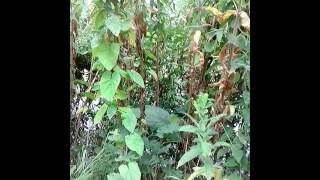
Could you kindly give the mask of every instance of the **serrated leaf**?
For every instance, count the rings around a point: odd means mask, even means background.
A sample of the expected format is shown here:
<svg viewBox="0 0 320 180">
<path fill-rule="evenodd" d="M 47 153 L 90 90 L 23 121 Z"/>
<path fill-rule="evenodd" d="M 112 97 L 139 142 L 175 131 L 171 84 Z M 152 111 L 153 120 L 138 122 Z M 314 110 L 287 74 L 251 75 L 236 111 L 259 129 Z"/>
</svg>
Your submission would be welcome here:
<svg viewBox="0 0 320 180">
<path fill-rule="evenodd" d="M 158 81 L 158 77 L 155 71 L 151 69 L 148 69 L 147 72 L 152 75 L 155 80 Z"/>
<path fill-rule="evenodd" d="M 94 125 L 99 123 L 102 119 L 108 107 L 108 105 L 107 104 L 103 104 L 100 108 L 96 114 L 94 118 Z"/>
<path fill-rule="evenodd" d="M 98 57 L 99 60 L 104 67 L 110 72 L 117 63 L 117 61 L 120 49 L 120 44 L 118 43 L 112 43 L 107 45 L 103 42 L 100 42 L 98 46 L 92 49 L 92 54 L 94 57 Z"/>
<path fill-rule="evenodd" d="M 119 166 L 118 170 L 119 170 L 121 177 L 125 180 L 140 180 L 141 176 L 141 174 L 138 164 L 135 162 L 130 162 L 129 161 L 128 166 L 123 164 Z"/>
<path fill-rule="evenodd" d="M 196 126 L 188 125 L 183 125 L 185 126 L 181 126 L 179 129 L 179 131 L 186 132 L 195 133 L 196 132 L 198 128 L 194 127 Z"/>
<path fill-rule="evenodd" d="M 128 135 L 125 136 L 125 142 L 127 146 L 130 150 L 134 151 L 141 156 L 143 155 L 144 145 L 144 144 L 143 140 L 139 134 L 135 133 Z"/>
<path fill-rule="evenodd" d="M 137 123 L 137 119 L 131 108 L 127 107 L 120 107 L 119 109 L 121 113 L 121 116 L 123 120 L 122 119 L 122 123 L 127 130 L 132 133 L 134 132 L 135 127 Z"/>
<path fill-rule="evenodd" d="M 105 72 L 102 76 L 100 82 L 100 87 L 101 95 L 108 101 L 112 101 L 115 94 L 120 83 L 121 79 L 120 75 L 118 72 L 114 72 L 112 73 L 112 77 L 110 77 L 111 72 Z"/>
<path fill-rule="evenodd" d="M 234 144 L 230 146 L 232 153 L 232 155 L 239 164 L 241 160 L 243 155 L 243 151 L 241 149 L 241 145 L 237 144 Z"/>
<path fill-rule="evenodd" d="M 107 115 L 109 119 L 113 119 L 111 118 L 116 114 L 117 108 L 117 107 L 115 103 L 111 103 L 108 107 L 107 111 Z"/>
<path fill-rule="evenodd" d="M 132 80 L 140 86 L 140 87 L 145 88 L 144 82 L 140 74 L 133 70 L 128 70 L 128 72 L 127 70 L 128 74 Z"/>
<path fill-rule="evenodd" d="M 178 163 L 177 168 L 178 168 L 188 162 L 196 157 L 201 154 L 202 151 L 201 150 L 199 146 L 197 144 L 196 146 L 192 146 L 189 151 L 186 152 L 180 159 Z"/>
<path fill-rule="evenodd" d="M 106 25 L 109 30 L 116 36 L 118 36 L 120 32 L 121 28 L 121 21 L 119 17 L 115 15 L 113 15 L 106 20 Z"/>
</svg>

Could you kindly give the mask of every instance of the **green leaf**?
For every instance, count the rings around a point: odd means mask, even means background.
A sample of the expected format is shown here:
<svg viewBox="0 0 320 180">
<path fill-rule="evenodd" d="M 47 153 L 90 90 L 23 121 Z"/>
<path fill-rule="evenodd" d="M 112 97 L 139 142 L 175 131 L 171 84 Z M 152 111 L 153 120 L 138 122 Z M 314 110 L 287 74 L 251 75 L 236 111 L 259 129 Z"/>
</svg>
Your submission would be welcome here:
<svg viewBox="0 0 320 180">
<path fill-rule="evenodd" d="M 212 144 L 209 143 L 204 141 L 200 141 L 200 145 L 202 154 L 202 156 L 207 157 L 210 155 L 212 147 L 213 147 Z"/>
<path fill-rule="evenodd" d="M 121 23 L 121 31 L 125 31 L 129 30 L 130 26 L 130 21 L 128 20 L 123 20 Z"/>
<path fill-rule="evenodd" d="M 237 37 L 230 33 L 227 35 L 228 42 L 236 46 L 238 46 L 238 44 Z"/>
<path fill-rule="evenodd" d="M 104 21 L 106 16 L 106 12 L 105 10 L 101 10 L 96 16 L 95 19 L 94 24 L 95 22 L 95 28 L 98 29 L 104 24 Z"/>
<path fill-rule="evenodd" d="M 89 92 L 84 92 L 80 94 L 83 94 L 81 95 L 88 98 L 89 99 L 94 100 L 95 99 L 95 95 L 93 93 Z"/>
<path fill-rule="evenodd" d="M 123 179 L 119 173 L 110 173 L 112 174 L 108 174 L 107 177 L 108 180 L 123 180 Z"/>
<path fill-rule="evenodd" d="M 200 148 L 197 144 L 196 146 L 192 146 L 189 151 L 186 152 L 181 158 L 178 163 L 177 168 L 178 168 L 183 165 L 189 161 L 193 159 L 202 153 L 201 149 Z"/>
<path fill-rule="evenodd" d="M 230 175 L 229 174 L 228 179 L 231 180 L 242 180 L 240 176 L 239 176 L 235 173 L 234 173 Z"/>
<path fill-rule="evenodd" d="M 145 119 L 147 123 L 147 125 L 153 128 L 157 128 L 162 127 L 167 124 L 170 123 L 169 120 L 170 116 L 169 112 L 159 107 L 148 105 L 146 105 L 145 108 L 145 113 L 146 115 Z M 138 108 L 134 108 L 133 110 L 136 116 L 136 117 L 140 117 L 140 109 Z"/>
<path fill-rule="evenodd" d="M 212 52 L 214 50 L 215 46 L 215 44 L 214 43 L 206 42 L 204 45 L 204 47 L 205 51 L 210 52 Z"/>
<path fill-rule="evenodd" d="M 116 114 L 117 108 L 117 107 L 115 103 L 111 103 L 108 107 L 107 111 L 107 115 L 109 119 L 113 119 L 111 118 Z"/>
<path fill-rule="evenodd" d="M 127 107 L 120 107 L 119 109 L 121 113 L 121 116 L 123 120 L 122 123 L 127 130 L 132 133 L 134 132 L 135 127 L 137 123 L 137 119 L 131 108 Z"/>
<path fill-rule="evenodd" d="M 118 170 L 119 170 L 121 177 L 125 180 L 140 180 L 141 176 L 141 174 L 138 164 L 135 162 L 130 162 L 129 161 L 128 166 L 123 164 L 119 166 Z"/>
<path fill-rule="evenodd" d="M 227 159 L 224 165 L 227 167 L 232 168 L 239 166 L 239 165 L 233 157 L 231 157 Z"/>
<path fill-rule="evenodd" d="M 116 98 L 120 100 L 123 100 L 127 98 L 126 95 L 125 91 L 121 90 L 118 90 L 116 93 Z"/>
<path fill-rule="evenodd" d="M 153 60 L 157 59 L 156 58 L 154 54 L 149 50 L 145 50 L 145 54 L 150 58 Z"/>
<path fill-rule="evenodd" d="M 183 125 L 185 126 L 181 126 L 179 129 L 179 131 L 187 132 L 194 133 L 196 132 L 198 128 L 194 127 L 196 126 L 188 125 Z"/>
<path fill-rule="evenodd" d="M 108 107 L 107 104 L 103 104 L 100 108 L 96 114 L 94 118 L 94 124 L 98 124 L 102 119 Z"/>
<path fill-rule="evenodd" d="M 148 69 L 147 72 L 152 75 L 155 80 L 158 81 L 158 77 L 155 71 L 151 69 Z"/>
<path fill-rule="evenodd" d="M 113 15 L 106 20 L 106 25 L 109 30 L 116 36 L 118 36 L 120 32 L 122 23 L 121 22 L 120 18 L 118 16 L 114 15 Z"/>
<path fill-rule="evenodd" d="M 143 155 L 144 145 L 144 144 L 143 140 L 139 134 L 135 133 L 128 135 L 125 136 L 125 142 L 129 149 L 136 152 L 141 156 Z"/>
<path fill-rule="evenodd" d="M 226 142 L 223 142 L 220 141 L 216 142 L 213 146 L 213 148 L 216 148 L 222 146 L 230 147 L 230 144 Z"/>
<path fill-rule="evenodd" d="M 163 138 L 163 135 L 166 134 L 171 134 L 178 131 L 179 127 L 177 124 L 165 124 L 161 126 L 160 127 L 157 131 L 156 136 L 160 137 L 158 138 Z"/>
<path fill-rule="evenodd" d="M 143 88 L 145 88 L 144 82 L 140 74 L 133 70 L 128 70 L 128 72 L 127 70 L 128 74 L 133 81 Z"/>
<path fill-rule="evenodd" d="M 230 146 L 232 153 L 232 155 L 239 164 L 241 160 L 243 155 L 243 151 L 241 149 L 241 145 L 237 144 L 234 144 Z"/>
<path fill-rule="evenodd" d="M 107 45 L 103 42 L 100 42 L 98 46 L 92 49 L 92 53 L 93 57 L 98 57 L 99 60 L 104 67 L 109 71 L 111 71 L 117 63 L 117 61 L 120 49 L 120 44 L 118 43 L 112 43 Z"/>
<path fill-rule="evenodd" d="M 120 74 L 117 72 L 112 73 L 112 77 L 110 77 L 111 72 L 105 72 L 102 76 L 100 82 L 100 87 L 101 95 L 108 101 L 112 101 L 115 94 L 120 83 L 121 79 Z"/>
</svg>

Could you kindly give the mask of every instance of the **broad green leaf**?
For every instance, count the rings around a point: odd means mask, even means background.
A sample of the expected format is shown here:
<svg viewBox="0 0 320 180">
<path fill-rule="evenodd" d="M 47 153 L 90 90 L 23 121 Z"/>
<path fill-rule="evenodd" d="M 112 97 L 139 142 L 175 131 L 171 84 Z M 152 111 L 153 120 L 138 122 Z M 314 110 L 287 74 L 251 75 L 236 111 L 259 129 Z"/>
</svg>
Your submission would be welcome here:
<svg viewBox="0 0 320 180">
<path fill-rule="evenodd" d="M 107 175 L 107 180 L 123 180 L 123 179 L 119 173 L 112 173 Z"/>
<path fill-rule="evenodd" d="M 107 45 L 103 42 L 100 42 L 98 46 L 92 49 L 92 54 L 94 57 L 98 57 L 99 60 L 104 67 L 109 71 L 111 71 L 117 63 L 117 61 L 120 49 L 120 44 L 118 43 L 112 43 Z"/>
<path fill-rule="evenodd" d="M 177 168 L 178 168 L 183 165 L 189 161 L 193 159 L 199 155 L 200 155 L 202 151 L 201 150 L 199 146 L 197 144 L 196 146 L 192 146 L 189 151 L 186 152 L 181 158 L 178 163 Z"/>
<path fill-rule="evenodd" d="M 179 129 L 179 131 L 187 132 L 194 133 L 196 132 L 198 128 L 194 127 L 196 126 L 188 125 L 183 125 L 185 126 L 181 126 Z"/>
<path fill-rule="evenodd" d="M 156 136 L 161 137 L 159 138 L 163 138 L 163 135 L 166 134 L 171 134 L 178 131 L 179 127 L 177 124 L 165 124 L 161 126 L 160 127 L 157 131 Z"/>
<path fill-rule="evenodd" d="M 109 30 L 116 36 L 118 36 L 120 32 L 122 23 L 121 22 L 120 18 L 118 16 L 114 15 L 113 15 L 106 20 L 106 25 Z"/>
<path fill-rule="evenodd" d="M 108 107 L 108 105 L 107 104 L 103 104 L 100 108 L 96 114 L 94 118 L 94 124 L 98 124 L 102 119 Z"/>
<path fill-rule="evenodd" d="M 117 65 L 113 68 L 114 71 L 118 71 L 123 78 L 128 78 L 127 72 L 122 69 Z"/>
<path fill-rule="evenodd" d="M 121 23 L 121 31 L 125 31 L 129 30 L 130 26 L 130 21 L 128 20 L 123 20 Z"/>
<path fill-rule="evenodd" d="M 121 79 L 120 75 L 118 72 L 114 72 L 112 73 L 112 77 L 110 77 L 111 72 L 105 72 L 102 76 L 100 82 L 100 87 L 101 95 L 108 101 L 112 101 L 115 94 L 120 83 Z"/>
<path fill-rule="evenodd" d="M 108 107 L 107 111 L 107 115 L 109 119 L 113 119 L 111 118 L 116 114 L 117 108 L 117 107 L 115 103 L 111 103 Z"/>
<path fill-rule="evenodd" d="M 231 168 L 239 166 L 239 165 L 233 157 L 231 157 L 227 159 L 224 165 L 227 167 Z"/>
<path fill-rule="evenodd" d="M 151 69 L 148 69 L 147 72 L 152 75 L 155 80 L 158 81 L 158 77 L 155 71 Z"/>
<path fill-rule="evenodd" d="M 207 42 L 204 44 L 204 48 L 206 52 L 212 52 L 214 50 L 215 46 L 215 44 L 213 43 Z"/>
<path fill-rule="evenodd" d="M 125 137 L 125 142 L 127 146 L 130 150 L 134 151 L 141 156 L 143 155 L 144 145 L 143 139 L 142 139 L 140 135 L 136 133 L 131 133 L 133 134 L 127 135 Z"/>
<path fill-rule="evenodd" d="M 127 130 L 132 133 L 134 132 L 135 127 L 137 123 L 137 119 L 131 108 L 127 107 L 120 107 L 119 110 L 121 112 L 121 116 L 123 120 L 122 119 L 122 123 Z"/>
<path fill-rule="evenodd" d="M 243 155 L 243 151 L 241 149 L 241 145 L 237 144 L 234 144 L 230 146 L 232 153 L 232 155 L 239 164 L 241 160 Z"/>
<path fill-rule="evenodd" d="M 116 98 L 120 100 L 123 100 L 127 98 L 126 95 L 125 91 L 121 90 L 118 90 L 116 93 Z"/>
<path fill-rule="evenodd" d="M 94 24 L 95 22 L 95 28 L 97 29 L 101 27 L 104 23 L 105 18 L 106 16 L 106 12 L 105 10 L 101 10 L 96 16 L 95 19 Z"/>
<path fill-rule="evenodd" d="M 170 123 L 169 120 L 170 116 L 169 112 L 159 107 L 148 105 L 146 105 L 145 108 L 145 112 L 146 116 L 145 119 L 147 123 L 147 125 L 153 128 L 159 128 L 164 126 L 165 125 Z M 134 108 L 133 111 L 137 118 L 141 117 L 140 116 L 140 109 L 138 108 Z"/>
<path fill-rule="evenodd" d="M 119 170 L 121 177 L 125 180 L 140 180 L 141 176 L 141 174 L 138 164 L 135 162 L 132 162 L 128 163 L 128 166 L 123 164 L 119 166 L 118 170 Z"/>
<path fill-rule="evenodd" d="M 145 88 L 144 82 L 140 74 L 133 70 L 129 70 L 127 71 L 131 79 L 136 83 L 143 88 Z"/>
</svg>

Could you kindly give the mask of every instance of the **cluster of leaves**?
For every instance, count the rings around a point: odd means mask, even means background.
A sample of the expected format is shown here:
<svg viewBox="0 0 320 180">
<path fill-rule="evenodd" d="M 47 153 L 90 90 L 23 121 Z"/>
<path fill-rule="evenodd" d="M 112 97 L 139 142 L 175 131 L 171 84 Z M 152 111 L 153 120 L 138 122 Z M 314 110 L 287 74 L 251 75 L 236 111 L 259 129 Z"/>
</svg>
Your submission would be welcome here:
<svg viewBox="0 0 320 180">
<path fill-rule="evenodd" d="M 183 1 L 151 0 L 147 2 L 140 0 L 106 1 L 101 0 L 71 0 L 71 17 L 77 27 L 72 40 L 77 55 L 73 57 L 75 62 L 75 68 L 83 74 L 71 82 L 76 89 L 73 99 L 71 126 L 71 148 L 70 179 L 91 179 L 126 180 L 155 179 L 204 179 L 227 180 L 250 179 L 250 36 L 249 1 L 220 0 L 213 3 L 209 1 Z M 78 62 L 80 58 L 85 60 L 90 67 L 81 67 Z"/>
</svg>

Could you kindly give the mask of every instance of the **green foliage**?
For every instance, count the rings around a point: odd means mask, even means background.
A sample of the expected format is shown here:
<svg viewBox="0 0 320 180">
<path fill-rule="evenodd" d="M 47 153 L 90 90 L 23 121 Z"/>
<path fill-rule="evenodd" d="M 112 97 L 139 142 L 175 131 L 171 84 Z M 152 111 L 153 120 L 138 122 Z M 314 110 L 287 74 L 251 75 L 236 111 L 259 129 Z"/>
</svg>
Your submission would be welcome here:
<svg viewBox="0 0 320 180">
<path fill-rule="evenodd" d="M 93 49 L 92 50 L 92 54 L 94 57 L 98 57 L 99 60 L 105 68 L 109 71 L 113 69 L 113 68 L 117 63 L 117 59 L 119 54 L 120 48 L 120 44 L 116 43 L 112 43 L 107 45 L 103 42 L 101 42 L 98 46 Z"/>
<path fill-rule="evenodd" d="M 136 134 L 138 133 L 135 133 L 125 136 L 125 141 L 127 146 L 130 150 L 134 151 L 140 155 L 141 157 L 143 154 L 144 144 L 143 140 L 140 135 Z"/>
<path fill-rule="evenodd" d="M 87 1 L 71 0 L 71 17 L 73 30 L 71 38 L 75 54 L 73 58 L 76 78 L 72 82 L 76 92 L 72 98 L 71 115 L 70 179 L 98 180 L 103 179 L 113 180 L 164 179 L 202 179 L 227 180 L 250 179 L 250 26 L 250 19 L 242 19 L 246 16 L 236 17 L 237 13 L 246 14 L 250 9 L 250 1 L 219 0 L 214 3 L 207 1 L 164 1 L 160 0 L 150 1 Z M 140 109 L 144 109 L 144 118 L 140 118 L 142 114 Z"/>
</svg>

